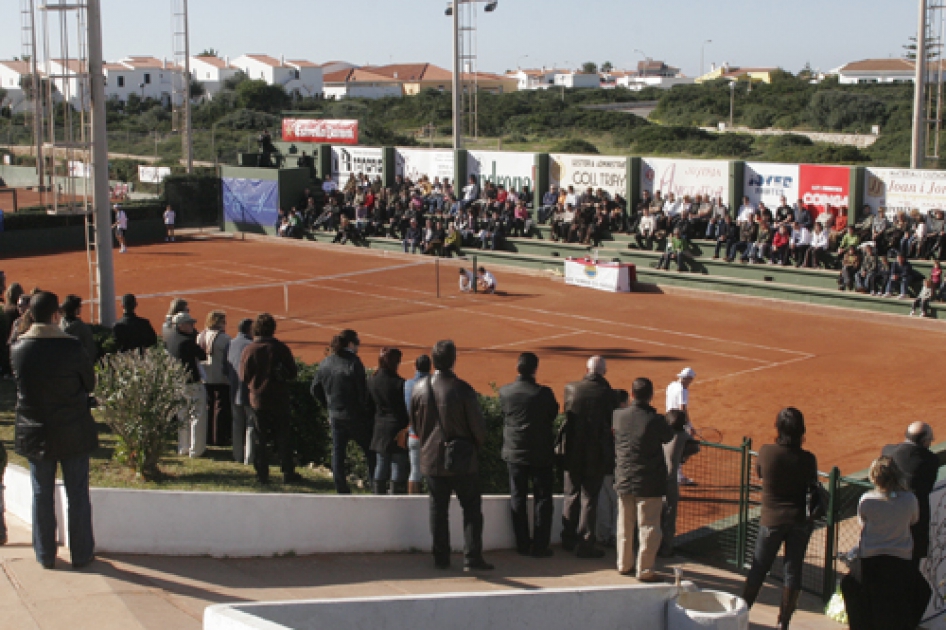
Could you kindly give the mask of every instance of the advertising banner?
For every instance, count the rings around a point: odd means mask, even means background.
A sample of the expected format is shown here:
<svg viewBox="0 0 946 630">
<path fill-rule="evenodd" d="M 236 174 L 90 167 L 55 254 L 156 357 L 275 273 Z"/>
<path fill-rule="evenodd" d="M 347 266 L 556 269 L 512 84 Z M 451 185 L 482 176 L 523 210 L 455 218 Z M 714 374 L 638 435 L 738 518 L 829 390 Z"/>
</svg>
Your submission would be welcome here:
<svg viewBox="0 0 946 630">
<path fill-rule="evenodd" d="M 642 188 L 653 193 L 659 190 L 665 198 L 673 192 L 678 200 L 687 196 L 708 195 L 713 199 L 720 197 L 727 203 L 729 192 L 729 163 L 725 161 L 703 160 L 684 160 L 660 158 L 642 158 L 641 179 Z"/>
<path fill-rule="evenodd" d="M 68 176 L 75 178 L 82 178 L 87 179 L 91 177 L 91 166 L 79 161 L 68 161 Z"/>
<path fill-rule="evenodd" d="M 794 164 L 760 163 L 746 163 L 744 169 L 744 188 L 743 195 L 749 198 L 751 205 L 756 206 L 761 202 L 773 210 L 781 205 L 781 197 L 785 197 L 789 207 L 799 200 L 799 166 Z"/>
<path fill-rule="evenodd" d="M 567 154 L 550 154 L 550 184 L 555 184 L 563 188 L 573 185 L 576 191 L 583 191 L 589 187 L 596 190 L 600 188 L 612 195 L 626 196 L 627 172 L 627 157 Z"/>
<path fill-rule="evenodd" d="M 332 146 L 332 179 L 342 187 L 352 174 L 364 173 L 371 179 L 382 176 L 383 164 L 382 148 L 373 147 L 342 147 Z"/>
<path fill-rule="evenodd" d="M 612 292 L 629 292 L 633 265 L 614 263 L 596 263 L 589 259 L 566 259 L 565 264 L 565 280 L 566 284 Z"/>
<path fill-rule="evenodd" d="M 799 197 L 814 217 L 820 214 L 830 207 L 836 214 L 842 207 L 847 208 L 849 204 L 850 167 L 842 166 L 804 165 L 799 165 Z"/>
<path fill-rule="evenodd" d="M 396 174 L 414 181 L 425 175 L 432 181 L 436 177 L 442 181 L 446 178 L 452 182 L 454 177 L 454 154 L 452 150 L 423 149 L 407 149 L 397 148 L 395 152 Z"/>
<path fill-rule="evenodd" d="M 468 151 L 467 174 L 476 176 L 481 187 L 488 181 L 497 186 L 502 185 L 507 190 L 522 191 L 525 187 L 534 192 L 535 172 L 535 157 L 533 153 L 524 153 L 489 151 Z"/>
<path fill-rule="evenodd" d="M 356 145 L 358 141 L 358 120 L 318 119 L 295 119 L 287 118 L 282 120 L 282 140 L 286 142 L 300 142 L 346 144 Z"/>
<path fill-rule="evenodd" d="M 159 167 L 138 165 L 138 178 L 141 183 L 161 183 L 165 178 L 171 174 L 171 167 Z"/>
<path fill-rule="evenodd" d="M 274 180 L 259 180 L 239 178 L 222 178 L 224 211 L 226 221 L 237 223 L 254 224 L 264 227 L 274 226 L 278 217 L 278 182 Z"/>
<path fill-rule="evenodd" d="M 876 168 L 868 168 L 865 181 L 865 203 L 875 209 L 881 206 L 887 208 L 888 212 L 909 211 L 916 209 L 925 214 L 932 209 L 946 209 L 946 171 Z"/>
</svg>

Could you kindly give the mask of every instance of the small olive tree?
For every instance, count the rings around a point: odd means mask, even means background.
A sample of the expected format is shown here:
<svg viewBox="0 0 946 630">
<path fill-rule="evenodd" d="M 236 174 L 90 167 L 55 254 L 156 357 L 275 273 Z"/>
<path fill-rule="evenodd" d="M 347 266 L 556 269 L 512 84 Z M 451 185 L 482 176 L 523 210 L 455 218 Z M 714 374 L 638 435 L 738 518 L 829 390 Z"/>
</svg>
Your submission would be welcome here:
<svg viewBox="0 0 946 630">
<path fill-rule="evenodd" d="M 95 393 L 106 422 L 118 438 L 119 446 L 117 459 L 136 471 L 138 475 L 149 480 L 159 476 L 158 462 L 178 421 L 178 414 L 190 412 L 194 402 L 187 394 L 187 373 L 181 362 L 170 356 L 164 348 L 154 347 L 141 353 L 135 352 L 120 353 L 104 357 L 97 367 L 97 385 Z"/>
</svg>

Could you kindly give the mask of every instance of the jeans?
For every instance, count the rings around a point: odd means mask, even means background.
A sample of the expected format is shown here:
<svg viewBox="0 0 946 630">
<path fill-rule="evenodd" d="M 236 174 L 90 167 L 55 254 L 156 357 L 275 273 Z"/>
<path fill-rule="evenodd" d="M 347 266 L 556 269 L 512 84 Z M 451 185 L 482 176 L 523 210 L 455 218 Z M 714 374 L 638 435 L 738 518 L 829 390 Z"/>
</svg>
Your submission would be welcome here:
<svg viewBox="0 0 946 630">
<path fill-rule="evenodd" d="M 772 566 L 783 544 L 785 545 L 784 568 L 784 583 L 786 588 L 800 589 L 805 555 L 812 529 L 809 524 L 801 525 L 782 525 L 770 528 L 760 525 L 751 567 L 746 580 L 747 587 L 761 585 Z"/>
<path fill-rule="evenodd" d="M 187 455 L 193 459 L 202 456 L 206 449 L 207 425 L 207 416 L 208 410 L 206 389 L 202 383 L 191 383 L 186 386 L 187 395 L 193 402 L 193 407 L 188 417 L 181 417 L 178 435 L 179 442 L 178 451 L 179 455 Z"/>
<path fill-rule="evenodd" d="M 538 467 L 508 463 L 510 483 L 510 507 L 513 527 L 516 538 L 517 548 L 521 553 L 533 553 L 545 551 L 550 544 L 553 512 L 553 490 L 554 470 L 552 466 Z M 533 520 L 532 532 L 530 536 L 528 505 L 528 498 L 530 481 L 534 497 Z"/>
<path fill-rule="evenodd" d="M 252 416 L 256 431 L 255 450 L 253 462 L 257 477 L 261 482 L 269 479 L 269 443 L 273 442 L 279 458 L 281 471 L 285 475 L 292 475 L 295 471 L 295 464 L 290 439 L 289 409 L 252 409 Z"/>
<path fill-rule="evenodd" d="M 402 452 L 396 452 L 394 453 L 377 453 L 373 480 L 380 482 L 386 482 L 390 480 L 395 483 L 403 483 L 408 481 L 410 470 L 409 458 L 408 453 Z"/>
<path fill-rule="evenodd" d="M 619 509 L 617 543 L 617 568 L 620 573 L 628 574 L 636 568 L 638 577 L 653 571 L 657 553 L 662 541 L 661 520 L 663 505 L 663 497 L 639 497 L 629 494 L 619 495 Z M 636 562 L 633 549 L 635 527 L 638 531 L 640 542 Z"/>
<path fill-rule="evenodd" d="M 408 450 L 410 462 L 410 475 L 408 481 L 416 483 L 422 482 L 423 478 L 420 467 L 421 440 L 412 434 L 409 434 L 408 441 Z"/>
<path fill-rule="evenodd" d="M 886 284 L 886 293 L 891 295 L 891 289 L 895 288 L 898 284 L 900 288 L 900 295 L 904 297 L 907 293 L 907 289 L 909 285 L 909 279 L 906 275 L 902 274 L 897 278 L 895 278 L 891 275 Z"/>
<path fill-rule="evenodd" d="M 748 249 L 750 245 L 748 241 L 737 241 L 730 244 L 727 253 L 727 258 L 733 262 L 740 251 L 743 255 L 742 257 L 747 260 L 748 258 Z"/>
<path fill-rule="evenodd" d="M 430 494 L 430 527 L 433 541 L 432 550 L 436 563 L 448 564 L 451 549 L 449 525 L 449 506 L 452 494 L 455 492 L 463 510 L 464 544 L 464 560 L 467 565 L 482 560 L 482 533 L 483 529 L 482 498 L 477 474 L 450 476 L 428 476 L 427 481 Z"/>
<path fill-rule="evenodd" d="M 56 540 L 57 521 L 55 511 L 56 477 L 57 464 L 61 466 L 68 507 L 69 541 L 72 564 L 85 564 L 92 560 L 94 553 L 94 541 L 92 525 L 92 510 L 89 491 L 89 455 L 81 455 L 54 461 L 29 460 L 33 497 L 32 515 L 33 523 L 33 545 L 37 561 L 46 566 L 53 564 L 57 555 Z"/>
<path fill-rule="evenodd" d="M 356 436 L 349 426 L 347 421 L 342 421 L 330 419 L 333 443 L 332 460 L 332 467 L 335 489 L 338 494 L 351 494 L 347 481 L 347 448 L 349 441 L 354 440 L 362 450 L 367 462 L 369 474 L 369 479 L 374 479 L 376 459 L 376 454 L 370 450 L 369 443 L 370 439 L 367 435 L 363 436 Z"/>
<path fill-rule="evenodd" d="M 403 242 L 403 252 L 407 253 L 416 254 L 421 244 L 417 241 L 410 241 L 406 239 Z"/>
<path fill-rule="evenodd" d="M 767 255 L 769 247 L 768 243 L 762 243 L 756 242 L 751 245 L 747 257 L 750 259 L 761 261 Z"/>
<path fill-rule="evenodd" d="M 876 275 L 875 273 L 870 273 L 865 275 L 860 272 L 855 274 L 855 282 L 856 288 L 864 291 L 870 293 L 874 292 L 875 279 Z"/>
</svg>

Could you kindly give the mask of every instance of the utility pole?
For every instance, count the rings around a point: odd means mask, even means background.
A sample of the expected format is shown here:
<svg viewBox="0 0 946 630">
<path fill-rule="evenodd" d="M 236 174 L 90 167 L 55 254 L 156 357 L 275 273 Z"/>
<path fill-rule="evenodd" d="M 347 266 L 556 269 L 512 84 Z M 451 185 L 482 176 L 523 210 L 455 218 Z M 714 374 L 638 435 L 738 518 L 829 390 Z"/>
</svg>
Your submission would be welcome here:
<svg viewBox="0 0 946 630">
<path fill-rule="evenodd" d="M 461 106 L 462 101 L 460 73 L 461 69 L 460 50 L 460 5 L 463 0 L 454 0 L 452 14 L 453 58 L 452 88 L 453 104 L 453 150 L 462 149 Z"/>
<path fill-rule="evenodd" d="M 37 55 L 35 21 L 35 6 L 33 0 L 29 0 L 28 10 L 29 14 L 29 39 L 31 78 L 33 107 L 34 139 L 36 147 L 36 165 L 39 188 L 41 195 L 46 186 L 45 177 L 45 166 L 43 150 L 43 122 L 44 118 L 42 93 L 43 89 L 38 67 Z"/>
<path fill-rule="evenodd" d="M 188 0 L 183 0 L 184 6 L 184 66 L 183 70 L 184 92 L 184 145 L 186 161 L 186 172 L 189 174 L 193 172 L 193 157 L 192 128 L 190 84 L 191 78 L 189 56 L 189 31 Z"/>
<path fill-rule="evenodd" d="M 927 58 L 926 51 L 927 39 L 926 41 L 927 0 L 919 0 L 919 14 L 916 41 L 915 82 L 911 156 L 911 168 L 917 169 L 924 167 L 926 150 L 926 118 L 924 114 L 924 101 L 926 78 L 926 64 Z"/>
</svg>

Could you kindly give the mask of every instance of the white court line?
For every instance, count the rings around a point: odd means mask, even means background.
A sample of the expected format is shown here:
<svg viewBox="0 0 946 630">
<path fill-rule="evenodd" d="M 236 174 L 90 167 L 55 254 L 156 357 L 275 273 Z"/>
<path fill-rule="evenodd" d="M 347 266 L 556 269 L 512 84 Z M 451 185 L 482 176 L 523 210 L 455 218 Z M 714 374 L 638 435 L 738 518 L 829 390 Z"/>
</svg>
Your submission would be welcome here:
<svg viewBox="0 0 946 630">
<path fill-rule="evenodd" d="M 573 332 L 568 332 L 544 337 L 518 340 L 510 343 L 496 345 L 481 349 L 485 351 L 494 350 L 502 348 L 512 347 L 528 343 L 534 344 L 540 342 L 548 341 L 574 335 L 581 334 L 580 330 Z"/>
</svg>

